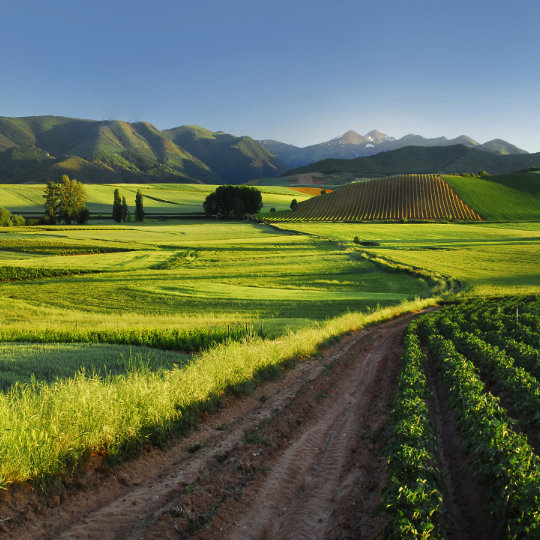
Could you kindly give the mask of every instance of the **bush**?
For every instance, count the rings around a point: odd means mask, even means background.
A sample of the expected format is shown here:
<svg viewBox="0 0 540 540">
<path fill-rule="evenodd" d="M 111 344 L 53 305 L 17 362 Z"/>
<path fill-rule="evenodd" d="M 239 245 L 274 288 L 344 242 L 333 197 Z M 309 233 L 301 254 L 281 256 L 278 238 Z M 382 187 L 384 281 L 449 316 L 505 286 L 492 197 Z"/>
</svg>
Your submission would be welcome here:
<svg viewBox="0 0 540 540">
<path fill-rule="evenodd" d="M 222 185 L 218 187 L 215 191 L 207 196 L 203 204 L 204 210 L 207 215 L 213 215 L 218 217 L 242 219 L 245 214 L 254 214 L 260 211 L 262 207 L 262 196 L 259 190 L 253 187 L 243 186 Z"/>
</svg>

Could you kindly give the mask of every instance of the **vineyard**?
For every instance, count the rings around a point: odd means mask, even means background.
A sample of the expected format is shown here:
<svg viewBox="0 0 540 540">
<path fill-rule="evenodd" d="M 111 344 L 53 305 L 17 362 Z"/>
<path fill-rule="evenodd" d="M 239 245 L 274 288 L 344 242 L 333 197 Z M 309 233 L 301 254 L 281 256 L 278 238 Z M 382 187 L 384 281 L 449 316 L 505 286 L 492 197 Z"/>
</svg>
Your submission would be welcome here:
<svg viewBox="0 0 540 540">
<path fill-rule="evenodd" d="M 304 201 L 293 211 L 287 211 L 265 214 L 262 218 L 271 221 L 337 221 L 341 222 L 415 220 L 441 220 L 478 221 L 482 220 L 481 216 L 467 205 L 440 176 L 431 174 L 421 175 L 398 175 L 380 179 L 349 184 L 332 192 Z"/>
<path fill-rule="evenodd" d="M 382 499 L 390 519 L 386 531 L 388 537 L 427 535 L 434 537 L 446 537 L 452 528 L 452 502 L 443 464 L 448 461 L 442 439 L 432 424 L 434 401 L 432 393 L 440 380 L 462 441 L 469 470 L 485 500 L 491 521 L 498 534 L 510 538 L 537 537 L 540 533 L 540 386 L 540 299 L 536 297 L 508 297 L 471 300 L 422 317 L 410 325 L 406 336 L 400 378 L 390 426 L 392 442 L 387 476 L 389 480 Z"/>
</svg>

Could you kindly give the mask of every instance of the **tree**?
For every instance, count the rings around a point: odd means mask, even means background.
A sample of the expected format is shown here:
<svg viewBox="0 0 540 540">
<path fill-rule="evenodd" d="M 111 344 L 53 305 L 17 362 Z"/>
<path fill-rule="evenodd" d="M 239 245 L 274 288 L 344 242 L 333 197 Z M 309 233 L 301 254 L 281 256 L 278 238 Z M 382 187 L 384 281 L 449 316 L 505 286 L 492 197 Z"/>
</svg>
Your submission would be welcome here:
<svg viewBox="0 0 540 540">
<path fill-rule="evenodd" d="M 123 214 L 123 210 L 122 201 L 118 187 L 114 192 L 114 198 L 113 203 L 112 214 L 113 220 L 119 223 L 122 221 Z"/>
<path fill-rule="evenodd" d="M 62 175 L 59 182 L 48 181 L 46 187 L 44 196 L 45 200 L 45 213 L 46 217 L 52 224 L 62 220 L 67 224 L 71 224 L 72 220 L 79 220 L 80 215 L 88 212 L 86 205 L 86 193 L 85 186 L 74 179 L 72 181 L 68 175 Z"/>
<path fill-rule="evenodd" d="M 293 199 L 290 204 L 290 207 L 291 211 L 295 211 L 297 209 L 298 205 L 298 203 L 296 199 Z"/>
<path fill-rule="evenodd" d="M 136 207 L 135 212 L 135 216 L 136 220 L 141 222 L 144 221 L 145 214 L 143 206 L 143 195 L 140 189 L 137 190 L 135 202 Z"/>
<path fill-rule="evenodd" d="M 214 215 L 220 217 L 241 219 L 244 215 L 258 213 L 262 207 L 262 196 L 259 190 L 253 187 L 245 186 L 222 185 L 218 187 L 215 191 L 207 196 L 203 204 L 204 210 L 207 215 Z"/>
<path fill-rule="evenodd" d="M 128 222 L 129 210 L 126 199 L 125 197 L 122 197 L 122 219 L 124 222 Z"/>
</svg>

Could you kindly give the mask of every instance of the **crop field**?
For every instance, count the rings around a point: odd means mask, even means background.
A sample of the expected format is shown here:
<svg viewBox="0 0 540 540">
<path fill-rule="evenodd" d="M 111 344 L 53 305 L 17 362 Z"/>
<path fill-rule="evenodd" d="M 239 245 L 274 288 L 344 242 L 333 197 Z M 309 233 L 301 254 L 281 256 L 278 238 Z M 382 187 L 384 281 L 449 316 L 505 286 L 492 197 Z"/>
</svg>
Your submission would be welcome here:
<svg viewBox="0 0 540 540">
<path fill-rule="evenodd" d="M 125 197 L 132 214 L 134 213 L 136 191 L 140 189 L 144 196 L 144 208 L 147 213 L 154 214 L 202 213 L 204 200 L 206 196 L 215 190 L 217 186 L 202 184 L 86 184 L 87 201 L 91 216 L 101 215 L 105 218 L 111 217 L 114 191 L 118 188 L 121 197 Z M 3 184 L 0 188 L 0 205 L 13 213 L 26 215 L 31 214 L 37 215 L 44 213 L 44 197 L 45 185 Z M 279 211 L 288 209 L 292 200 L 296 198 L 299 202 L 311 197 L 313 193 L 303 193 L 291 188 L 274 186 L 259 187 L 262 193 L 263 203 L 263 211 L 268 212 L 272 207 Z"/>
<path fill-rule="evenodd" d="M 444 423 L 455 423 L 464 440 L 467 464 L 474 477 L 474 482 L 468 487 L 469 493 L 480 492 L 489 509 L 491 529 L 501 531 L 509 538 L 530 538 L 538 536 L 540 529 L 540 428 L 540 370 L 540 344 L 538 340 L 540 325 L 540 300 L 538 296 L 479 299 L 455 305 L 421 318 L 410 325 L 406 339 L 398 390 L 392 415 L 393 451 L 389 458 L 388 483 L 383 499 L 389 515 L 388 536 L 399 538 L 413 530 L 429 533 L 434 537 L 443 537 L 455 515 L 448 489 L 455 480 L 439 458 L 445 455 L 447 440 L 432 425 L 429 410 L 447 399 L 452 408 Z M 421 348 L 421 343 L 427 344 L 427 353 Z M 436 381 L 442 382 L 440 391 Z M 454 491 L 453 498 L 461 496 Z"/>
<path fill-rule="evenodd" d="M 296 210 L 282 212 L 274 216 L 263 216 L 273 221 L 335 221 L 339 222 L 362 221 L 432 220 L 481 221 L 480 215 L 459 198 L 453 189 L 439 175 L 399 175 L 377 180 L 351 183 L 323 197 L 317 197 L 300 204 Z"/>
</svg>

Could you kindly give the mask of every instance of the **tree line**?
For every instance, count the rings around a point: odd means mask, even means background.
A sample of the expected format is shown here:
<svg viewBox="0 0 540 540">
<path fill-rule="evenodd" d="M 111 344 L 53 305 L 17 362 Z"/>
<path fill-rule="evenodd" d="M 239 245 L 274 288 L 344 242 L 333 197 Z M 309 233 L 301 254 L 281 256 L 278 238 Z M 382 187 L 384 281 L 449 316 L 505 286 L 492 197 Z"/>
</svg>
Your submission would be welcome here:
<svg viewBox="0 0 540 540">
<path fill-rule="evenodd" d="M 74 222 L 81 224 L 87 223 L 89 216 L 89 211 L 86 201 L 86 187 L 75 179 L 70 179 L 68 175 L 62 175 L 58 181 L 47 181 L 44 195 L 45 203 L 45 210 L 44 223 L 51 224 L 61 223 L 70 224 Z M 119 188 L 114 193 L 112 216 L 116 222 L 129 221 L 129 208 L 125 197 L 120 197 Z M 143 204 L 143 195 L 140 189 L 136 192 L 135 205 L 135 221 L 143 221 L 145 214 Z"/>
</svg>

